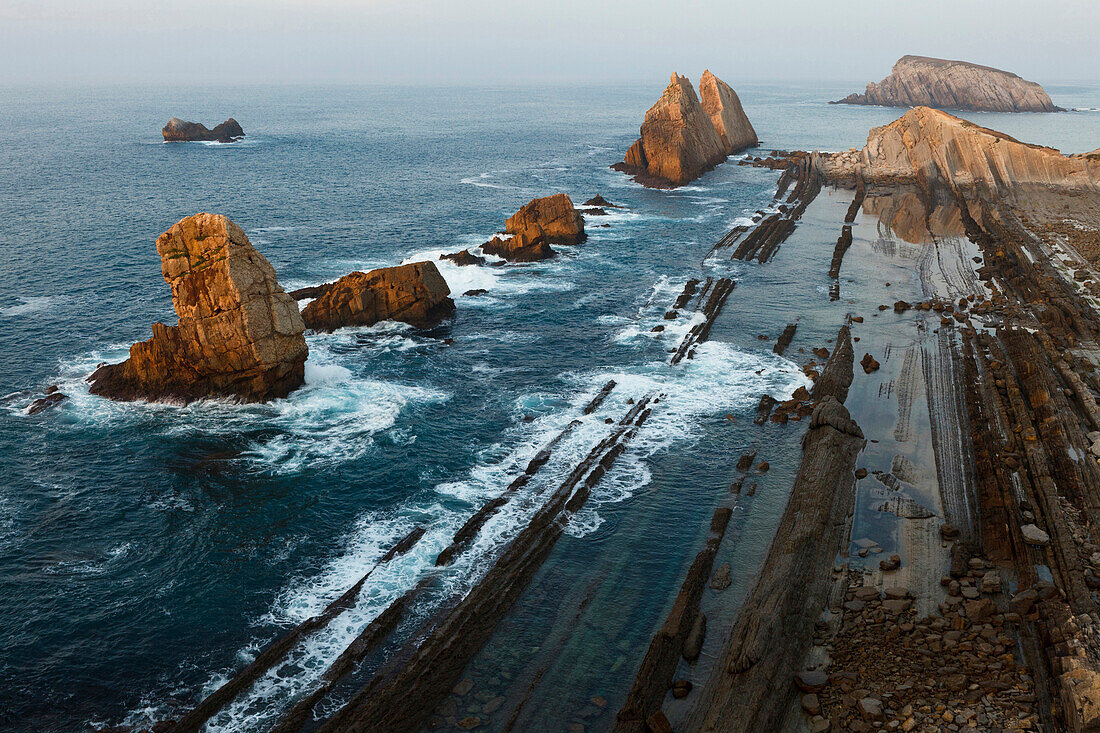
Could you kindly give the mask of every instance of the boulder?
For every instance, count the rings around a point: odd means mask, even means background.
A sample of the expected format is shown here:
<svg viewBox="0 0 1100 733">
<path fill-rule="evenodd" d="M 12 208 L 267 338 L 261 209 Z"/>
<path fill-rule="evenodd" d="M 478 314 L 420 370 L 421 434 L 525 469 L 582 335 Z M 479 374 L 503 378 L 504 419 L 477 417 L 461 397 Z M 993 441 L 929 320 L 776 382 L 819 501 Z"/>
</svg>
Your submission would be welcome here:
<svg viewBox="0 0 1100 733">
<path fill-rule="evenodd" d="M 758 143 L 757 135 L 745 113 L 735 91 L 727 84 L 713 75 L 710 71 L 706 69 L 700 79 L 699 93 L 703 107 L 716 130 L 727 154 L 733 154 Z"/>
<path fill-rule="evenodd" d="M 640 130 L 641 136 L 629 149 L 622 163 L 615 164 L 612 168 L 634 175 L 637 181 L 649 187 L 670 188 L 686 184 L 723 161 L 736 145 L 743 147 L 750 136 L 755 140 L 755 136 L 732 89 L 711 75 L 708 83 L 709 111 L 704 106 L 687 78 L 674 73 L 661 98 L 647 111 Z M 717 128 L 715 120 L 722 126 L 722 132 Z"/>
<path fill-rule="evenodd" d="M 535 198 L 506 220 L 506 232 L 513 235 L 522 235 L 533 241 L 542 238 L 549 244 L 574 245 L 582 243 L 586 240 L 583 217 L 575 209 L 571 200 L 567 194 L 561 193 L 547 197 Z"/>
<path fill-rule="evenodd" d="M 898 60 L 889 76 L 880 82 L 868 84 L 864 94 L 854 94 L 833 103 L 903 107 L 923 106 L 974 111 L 1023 112 L 1048 112 L 1061 111 L 1039 84 L 1025 80 L 1010 72 L 967 62 L 908 55 Z"/>
<path fill-rule="evenodd" d="M 1029 524 L 1021 526 L 1020 530 L 1025 542 L 1032 545 L 1043 546 L 1049 544 L 1050 540 L 1049 535 L 1044 531 L 1034 524 Z"/>
<path fill-rule="evenodd" d="M 419 262 L 392 267 L 376 269 L 366 273 L 356 271 L 331 284 L 324 293 L 311 302 L 301 313 L 307 328 L 330 332 L 339 328 L 351 326 L 369 326 L 384 320 L 400 321 L 421 328 L 433 327 L 454 314 L 455 307 L 446 282 L 433 262 Z"/>
<path fill-rule="evenodd" d="M 304 364 L 308 352 L 303 333 L 305 327 L 294 300 L 279 285 L 272 265 L 254 248 L 242 230 L 225 216 L 202 213 L 181 220 L 156 240 L 163 277 L 171 288 L 178 325 L 153 324 L 153 339 L 133 345 L 127 361 L 98 368 L 89 378 L 92 393 L 120 400 L 141 399 L 184 403 L 206 397 L 227 397 L 252 403 L 285 396 L 304 383 Z"/>
<path fill-rule="evenodd" d="M 231 118 L 218 125 L 212 131 L 199 123 L 189 122 L 173 117 L 169 121 L 162 130 L 163 139 L 167 142 L 204 141 L 213 141 L 225 143 L 234 142 L 246 136 L 240 125 L 235 119 Z"/>
</svg>

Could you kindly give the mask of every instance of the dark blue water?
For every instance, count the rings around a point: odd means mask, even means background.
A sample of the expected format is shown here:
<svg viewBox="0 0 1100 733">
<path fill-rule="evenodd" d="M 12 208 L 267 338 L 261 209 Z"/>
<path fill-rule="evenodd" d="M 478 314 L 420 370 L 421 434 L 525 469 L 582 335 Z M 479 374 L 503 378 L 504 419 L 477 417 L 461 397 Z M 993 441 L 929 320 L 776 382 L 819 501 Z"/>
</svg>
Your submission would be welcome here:
<svg viewBox="0 0 1100 733">
<path fill-rule="evenodd" d="M 669 396 L 578 517 L 544 573 L 549 587 L 567 588 L 577 564 L 605 563 L 634 588 L 658 578 L 670 589 L 693 547 L 715 487 L 728 486 L 729 461 L 753 429 L 742 425 L 763 389 L 779 394 L 803 383 L 796 364 L 774 356 L 756 333 L 776 334 L 795 312 L 799 272 L 784 272 L 777 298 L 737 301 L 695 361 L 671 370 L 666 355 L 688 323 L 672 323 L 660 337 L 649 333 L 689 277 L 716 272 L 751 282 L 757 271 L 739 262 L 701 268 L 709 247 L 735 220 L 770 203 L 775 174 L 727 163 L 678 192 L 644 190 L 607 168 L 636 137 L 638 121 L 663 85 L 631 87 L 381 88 L 8 89 L 0 101 L 0 450 L 0 729 L 69 731 L 95 724 L 147 721 L 187 705 L 285 627 L 314 614 L 351 584 L 395 541 L 418 522 L 431 527 L 414 552 L 373 577 L 356 609 L 302 652 L 295 673 L 266 680 L 216 722 L 224 730 L 256 729 L 324 668 L 368 620 L 419 579 L 458 526 L 571 418 L 609 377 L 623 385 L 546 469 L 550 483 L 602 437 L 602 419 L 622 414 L 627 397 L 658 389 Z M 598 193 L 627 209 L 588 221 L 590 240 L 546 263 L 502 268 L 442 268 L 459 306 L 454 322 L 428 333 L 390 324 L 309 337 L 308 385 L 288 399 L 265 406 L 116 404 L 89 396 L 81 380 L 101 361 L 122 359 L 129 344 L 149 337 L 153 321 L 174 319 L 153 243 L 176 220 L 202 210 L 226 214 L 243 227 L 289 288 L 482 243 L 529 198 L 560 191 L 580 202 Z M 868 128 L 897 118 L 898 110 L 824 106 L 857 86 L 743 86 L 738 89 L 765 147 L 839 149 L 862 144 Z M 969 116 L 981 124 L 1074 153 L 1100 146 L 1100 113 Z M 470 553 L 448 570 L 444 585 L 458 594 L 478 576 L 493 551 L 534 509 L 519 502 L 494 518 Z M 232 114 L 249 134 L 239 145 L 161 144 L 158 129 L 173 115 L 215 124 Z M 635 618 L 635 637 L 645 639 L 665 600 L 625 593 L 615 629 Z M 1056 85 L 1049 90 L 1062 106 L 1100 107 L 1095 88 Z M 59 409 L 28 417 L 23 407 L 51 383 L 71 397 Z M 663 547 L 630 534 L 646 515 L 669 520 Z M 624 678 L 643 650 L 627 635 L 618 641 Z M 580 669 L 603 652 L 583 643 L 567 651 Z M 766 503 L 773 517 L 782 509 L 782 464 Z M 745 544 L 746 563 L 761 554 L 769 538 L 764 531 Z M 524 606 L 533 617 L 550 607 L 535 594 Z"/>
</svg>

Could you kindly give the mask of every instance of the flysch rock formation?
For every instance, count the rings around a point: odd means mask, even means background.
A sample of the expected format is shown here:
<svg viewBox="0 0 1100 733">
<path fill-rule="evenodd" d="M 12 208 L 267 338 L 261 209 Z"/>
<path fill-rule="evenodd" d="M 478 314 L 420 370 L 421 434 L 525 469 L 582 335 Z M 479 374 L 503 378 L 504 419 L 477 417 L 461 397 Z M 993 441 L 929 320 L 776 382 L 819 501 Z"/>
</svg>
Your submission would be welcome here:
<svg viewBox="0 0 1100 733">
<path fill-rule="evenodd" d="M 898 60 L 889 76 L 879 83 L 869 83 L 864 94 L 854 94 L 832 103 L 837 104 L 872 105 L 909 107 L 922 106 L 973 111 L 1024 112 L 1053 112 L 1062 110 L 1054 105 L 1049 96 L 1038 83 L 1025 80 L 1013 73 L 972 63 L 919 56 L 907 55 Z"/>
<path fill-rule="evenodd" d="M 638 182 L 648 187 L 671 188 L 684 185 L 724 161 L 727 156 L 756 143 L 756 134 L 744 113 L 736 94 L 731 88 L 708 71 L 704 75 L 701 83 L 704 99 L 700 100 L 687 77 L 673 73 L 671 80 L 661 97 L 647 112 L 641 127 L 641 136 L 629 149 L 623 162 L 617 163 L 611 168 L 633 175 Z"/>
<path fill-rule="evenodd" d="M 280 288 L 272 265 L 252 246 L 242 229 L 225 216 L 203 213 L 182 219 L 156 240 L 164 279 L 171 287 L 178 325 L 153 324 L 153 339 L 132 345 L 127 361 L 100 367 L 89 378 L 92 393 L 115 399 L 187 402 L 206 397 L 226 397 L 250 403 L 284 397 L 303 384 L 307 347 L 303 334 L 305 327 L 294 300 Z"/>
<path fill-rule="evenodd" d="M 957 190 L 969 190 L 1005 196 L 1019 189 L 1033 186 L 1062 191 L 1100 192 L 1100 157 L 1087 154 L 1065 156 L 1055 149 L 1021 142 L 1005 134 L 982 127 L 939 110 L 918 106 L 888 125 L 871 129 L 864 148 L 818 158 L 820 169 L 827 179 L 850 183 L 860 179 L 867 183 L 895 186 L 909 184 L 924 187 L 939 183 Z"/>
<path fill-rule="evenodd" d="M 417 262 L 394 267 L 380 268 L 366 273 L 355 271 L 332 283 L 313 290 L 315 298 L 301 313 L 308 329 L 330 332 L 347 326 L 369 326 L 384 320 L 395 320 L 421 328 L 432 328 L 454 314 L 455 307 L 447 284 L 433 262 Z"/>
<path fill-rule="evenodd" d="M 245 136 L 243 129 L 235 119 L 231 118 L 211 129 L 206 128 L 203 124 L 185 121 L 174 117 L 162 129 L 163 139 L 168 142 L 209 141 L 227 143 L 236 141 Z"/>
<path fill-rule="evenodd" d="M 505 234 L 509 237 L 496 236 L 481 246 L 481 253 L 498 257 L 510 262 L 535 262 L 553 257 L 555 253 L 550 244 L 577 245 L 588 239 L 584 229 L 584 219 L 567 194 L 559 193 L 548 197 L 535 198 L 506 220 Z M 484 260 L 465 251 L 439 257 L 459 265 L 483 264 Z"/>
</svg>

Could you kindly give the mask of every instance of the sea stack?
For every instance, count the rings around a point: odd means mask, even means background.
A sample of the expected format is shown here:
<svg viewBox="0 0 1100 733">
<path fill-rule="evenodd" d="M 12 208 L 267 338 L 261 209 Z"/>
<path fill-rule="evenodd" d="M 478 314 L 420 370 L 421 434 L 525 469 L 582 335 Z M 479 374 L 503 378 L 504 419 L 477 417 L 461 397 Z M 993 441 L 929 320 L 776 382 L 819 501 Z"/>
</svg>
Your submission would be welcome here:
<svg viewBox="0 0 1100 733">
<path fill-rule="evenodd" d="M 1025 80 L 1013 73 L 972 63 L 919 56 L 907 55 L 898 60 L 889 76 L 878 83 L 869 83 L 864 94 L 853 94 L 834 103 L 843 104 L 909 107 L 923 106 L 971 111 L 1021 112 L 1053 112 L 1062 110 L 1054 105 L 1049 96 L 1038 83 Z"/>
<path fill-rule="evenodd" d="M 707 71 L 700 82 L 704 100 L 700 100 L 688 79 L 675 73 L 661 97 L 647 112 L 641 127 L 641 136 L 629 149 L 623 162 L 615 164 L 613 168 L 633 175 L 638 182 L 648 187 L 671 188 L 686 184 L 722 162 L 729 155 L 757 143 L 756 134 L 748 120 L 733 89 Z"/>
<path fill-rule="evenodd" d="M 510 262 L 534 262 L 552 257 L 556 254 L 549 244 L 576 245 L 584 242 L 587 238 L 584 228 L 584 218 L 575 208 L 569 196 L 563 192 L 551 196 L 533 199 L 516 213 L 506 220 L 505 232 L 509 237 L 496 236 L 481 246 L 482 253 L 503 258 Z M 460 252 L 442 257 L 455 260 L 457 264 L 469 264 Z"/>
<path fill-rule="evenodd" d="M 351 326 L 369 326 L 384 320 L 400 321 L 421 328 L 432 328 L 455 313 L 455 306 L 447 284 L 433 262 L 419 262 L 392 267 L 376 269 L 366 273 L 356 271 L 341 278 L 337 281 L 314 290 L 316 297 L 301 313 L 307 328 L 330 332 L 339 328 Z"/>
<path fill-rule="evenodd" d="M 1021 142 L 1005 134 L 985 128 L 936 109 L 917 107 L 888 125 L 871 129 L 864 148 L 820 157 L 818 164 L 826 179 L 850 184 L 861 178 L 864 182 L 894 186 L 908 184 L 925 187 L 938 183 L 955 190 L 975 190 L 982 194 L 1005 195 L 1030 186 L 1063 191 L 1100 193 L 1100 156 L 1089 154 L 1065 156 L 1055 149 Z"/>
<path fill-rule="evenodd" d="M 303 384 L 307 348 L 303 333 L 305 327 L 295 302 L 278 284 L 273 266 L 252 246 L 242 229 L 225 216 L 202 213 L 182 219 L 156 240 L 163 276 L 171 288 L 177 325 L 153 324 L 153 339 L 132 345 L 127 361 L 98 368 L 89 378 L 92 393 L 119 400 L 141 399 L 184 403 L 207 397 L 224 397 L 246 402 L 259 402 L 284 397 Z"/>
<path fill-rule="evenodd" d="M 175 142 L 203 141 L 229 143 L 237 141 L 245 136 L 243 129 L 235 119 L 231 118 L 220 124 L 211 130 L 199 123 L 189 122 L 173 117 L 161 131 L 165 142 Z"/>
</svg>

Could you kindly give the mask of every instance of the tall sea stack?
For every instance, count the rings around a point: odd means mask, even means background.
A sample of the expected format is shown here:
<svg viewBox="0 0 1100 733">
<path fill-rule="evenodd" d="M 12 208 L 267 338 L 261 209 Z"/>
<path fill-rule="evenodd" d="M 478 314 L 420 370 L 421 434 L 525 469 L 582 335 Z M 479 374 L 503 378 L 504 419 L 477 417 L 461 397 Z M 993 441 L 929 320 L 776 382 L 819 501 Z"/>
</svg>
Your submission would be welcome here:
<svg viewBox="0 0 1100 733">
<path fill-rule="evenodd" d="M 633 175 L 637 181 L 648 187 L 671 188 L 686 184 L 722 162 L 729 155 L 757 143 L 756 134 L 748 120 L 733 89 L 707 71 L 701 80 L 702 102 L 687 77 L 673 73 L 671 80 L 661 97 L 647 112 L 641 127 L 641 136 L 629 149 L 623 162 L 615 164 L 613 168 Z"/>
<path fill-rule="evenodd" d="M 163 277 L 170 286 L 178 322 L 176 326 L 154 323 L 152 339 L 132 345 L 127 361 L 100 367 L 89 378 L 92 393 L 119 400 L 141 399 L 184 403 L 206 397 L 227 397 L 246 402 L 260 402 L 286 396 L 304 383 L 304 364 L 308 351 L 303 334 L 305 327 L 295 301 L 283 291 L 269 262 L 254 248 L 241 228 L 225 216 L 202 213 L 181 220 L 157 239 Z"/>
</svg>

